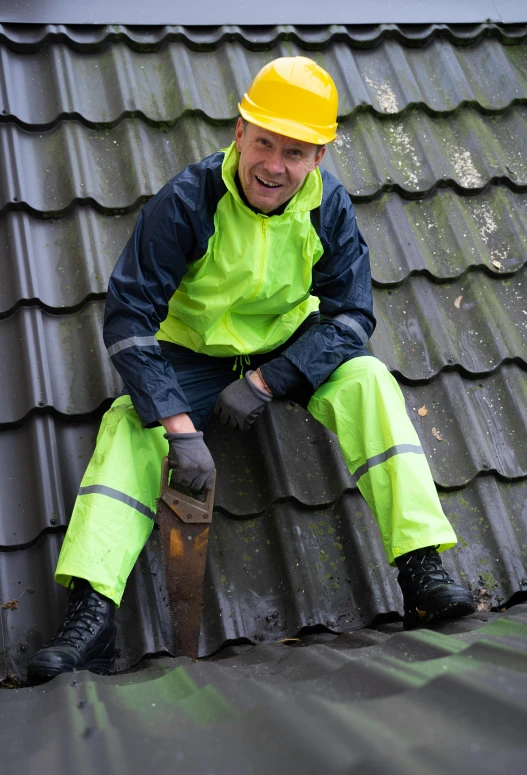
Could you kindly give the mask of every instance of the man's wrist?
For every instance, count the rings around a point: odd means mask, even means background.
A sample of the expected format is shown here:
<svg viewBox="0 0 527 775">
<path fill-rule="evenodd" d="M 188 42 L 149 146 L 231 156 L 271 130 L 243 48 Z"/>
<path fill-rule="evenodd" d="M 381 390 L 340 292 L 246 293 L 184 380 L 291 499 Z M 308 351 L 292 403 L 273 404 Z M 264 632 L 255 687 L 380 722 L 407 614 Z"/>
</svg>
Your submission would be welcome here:
<svg viewBox="0 0 527 775">
<path fill-rule="evenodd" d="M 160 424 L 164 427 L 166 432 L 171 433 L 189 433 L 196 432 L 195 426 L 187 413 L 181 413 L 165 418 L 160 418 L 159 420 Z"/>
<path fill-rule="evenodd" d="M 272 392 L 266 382 L 259 368 L 258 368 L 249 375 L 249 379 L 261 390 L 272 396 Z"/>
</svg>

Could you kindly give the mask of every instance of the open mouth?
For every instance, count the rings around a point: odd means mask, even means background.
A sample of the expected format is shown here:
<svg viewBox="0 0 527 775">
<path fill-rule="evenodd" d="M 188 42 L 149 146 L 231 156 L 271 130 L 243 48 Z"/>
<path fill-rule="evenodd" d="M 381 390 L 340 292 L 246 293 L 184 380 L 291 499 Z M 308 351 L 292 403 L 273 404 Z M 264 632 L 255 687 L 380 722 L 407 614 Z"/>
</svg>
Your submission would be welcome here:
<svg viewBox="0 0 527 775">
<path fill-rule="evenodd" d="M 255 175 L 256 178 L 258 182 L 262 187 L 267 189 L 269 190 L 276 189 L 282 187 L 282 185 L 281 184 L 266 180 L 262 178 L 257 175 Z"/>
</svg>

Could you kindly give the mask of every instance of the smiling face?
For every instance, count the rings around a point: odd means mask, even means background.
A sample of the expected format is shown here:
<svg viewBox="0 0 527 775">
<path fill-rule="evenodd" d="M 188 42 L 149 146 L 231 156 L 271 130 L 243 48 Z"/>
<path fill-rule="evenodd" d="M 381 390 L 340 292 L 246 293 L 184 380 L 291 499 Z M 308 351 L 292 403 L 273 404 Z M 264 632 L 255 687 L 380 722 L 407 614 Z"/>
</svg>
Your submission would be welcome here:
<svg viewBox="0 0 527 775">
<path fill-rule="evenodd" d="M 240 117 L 236 126 L 235 135 L 236 146 L 240 154 L 238 172 L 245 196 L 251 205 L 265 214 L 273 211 L 292 198 L 301 187 L 308 173 L 318 167 L 325 153 L 325 146 L 321 147 L 308 143 L 283 136 L 249 123 L 244 124 Z"/>
</svg>

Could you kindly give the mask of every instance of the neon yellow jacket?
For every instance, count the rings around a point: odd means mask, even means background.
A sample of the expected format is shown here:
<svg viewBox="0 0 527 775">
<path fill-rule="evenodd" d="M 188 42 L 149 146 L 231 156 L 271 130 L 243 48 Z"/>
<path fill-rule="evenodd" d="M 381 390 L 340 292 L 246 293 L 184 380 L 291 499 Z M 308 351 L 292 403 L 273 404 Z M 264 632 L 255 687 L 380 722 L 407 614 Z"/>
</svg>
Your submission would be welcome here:
<svg viewBox="0 0 527 775">
<path fill-rule="evenodd" d="M 352 204 L 343 186 L 326 171 L 313 170 L 279 216 L 256 213 L 241 199 L 235 181 L 239 156 L 234 143 L 229 148 L 181 171 L 143 208 L 134 231 L 110 278 L 103 335 L 110 355 L 125 383 L 144 425 L 190 409 L 174 373 L 158 345 L 159 340 L 178 344 L 200 353 L 222 357 L 271 351 L 288 340 L 301 323 L 320 306 L 323 319 L 282 354 L 315 388 L 343 361 L 362 351 L 374 327 L 368 250 L 356 225 Z"/>
</svg>

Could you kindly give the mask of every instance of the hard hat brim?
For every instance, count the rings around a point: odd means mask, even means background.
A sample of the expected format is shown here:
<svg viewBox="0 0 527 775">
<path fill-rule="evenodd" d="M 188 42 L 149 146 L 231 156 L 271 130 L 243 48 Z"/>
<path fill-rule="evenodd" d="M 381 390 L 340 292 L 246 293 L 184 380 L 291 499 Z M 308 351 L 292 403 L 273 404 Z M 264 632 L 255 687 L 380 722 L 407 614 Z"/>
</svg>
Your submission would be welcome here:
<svg viewBox="0 0 527 775">
<path fill-rule="evenodd" d="M 259 114 L 255 112 L 246 110 L 238 103 L 238 108 L 241 115 L 244 119 L 250 123 L 280 135 L 301 141 L 318 145 L 324 145 L 333 141 L 336 139 L 336 135 L 337 123 L 330 127 L 323 127 L 309 126 L 286 119 Z"/>
</svg>

